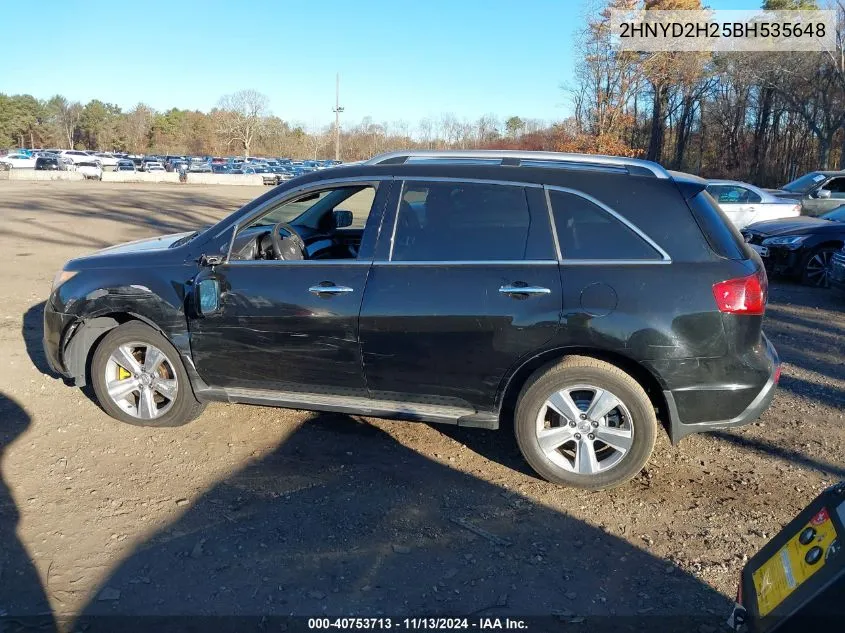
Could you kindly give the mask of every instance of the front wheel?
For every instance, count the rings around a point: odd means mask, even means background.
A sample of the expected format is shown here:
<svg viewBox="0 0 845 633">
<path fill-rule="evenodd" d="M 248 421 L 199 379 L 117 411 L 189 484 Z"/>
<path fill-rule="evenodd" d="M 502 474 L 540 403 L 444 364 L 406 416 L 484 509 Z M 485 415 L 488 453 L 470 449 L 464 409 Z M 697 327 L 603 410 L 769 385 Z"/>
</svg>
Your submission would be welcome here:
<svg viewBox="0 0 845 633">
<path fill-rule="evenodd" d="M 186 372 L 175 347 L 161 334 L 143 323 L 132 321 L 110 330 L 95 349 L 91 364 L 91 380 L 99 403 L 106 413 L 121 421 L 138 426 L 177 426 L 187 423 L 200 415 L 205 406 L 195 398 Z"/>
<path fill-rule="evenodd" d="M 583 489 L 596 490 L 618 486 L 635 476 L 644 466 L 651 454 L 655 443 L 657 423 L 654 407 L 640 384 L 616 366 L 592 358 L 573 356 L 535 373 L 524 386 L 516 407 L 515 429 L 518 445 L 526 460 L 538 474 L 549 481 Z"/>
<path fill-rule="evenodd" d="M 833 256 L 839 249 L 833 246 L 822 246 L 812 251 L 805 262 L 804 269 L 802 275 L 802 282 L 806 285 L 827 288 L 832 270 L 832 262 Z"/>
</svg>

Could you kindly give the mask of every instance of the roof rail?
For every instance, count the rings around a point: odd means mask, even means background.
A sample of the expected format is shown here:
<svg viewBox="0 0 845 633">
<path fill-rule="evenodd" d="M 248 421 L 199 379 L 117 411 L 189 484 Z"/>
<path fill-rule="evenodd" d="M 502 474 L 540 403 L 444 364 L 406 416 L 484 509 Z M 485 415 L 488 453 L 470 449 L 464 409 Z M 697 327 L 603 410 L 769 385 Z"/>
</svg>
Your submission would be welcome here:
<svg viewBox="0 0 845 633">
<path fill-rule="evenodd" d="M 537 162 L 556 162 L 582 165 L 586 167 L 612 167 L 625 169 L 631 172 L 649 172 L 657 178 L 666 179 L 671 178 L 669 172 L 659 164 L 651 161 L 625 157 L 601 155 L 538 151 L 504 150 L 405 150 L 380 154 L 364 162 L 368 165 L 391 164 L 402 164 L 413 158 L 437 160 L 468 159 L 494 160 L 499 159 L 513 161 L 518 165 L 524 161 Z"/>
</svg>

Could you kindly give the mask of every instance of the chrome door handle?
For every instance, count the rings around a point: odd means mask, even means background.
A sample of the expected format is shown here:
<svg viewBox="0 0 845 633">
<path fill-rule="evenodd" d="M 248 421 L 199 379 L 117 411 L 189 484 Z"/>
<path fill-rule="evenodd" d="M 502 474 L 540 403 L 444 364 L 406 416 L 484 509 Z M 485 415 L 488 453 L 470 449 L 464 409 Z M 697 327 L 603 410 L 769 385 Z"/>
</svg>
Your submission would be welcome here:
<svg viewBox="0 0 845 633">
<path fill-rule="evenodd" d="M 344 286 L 328 285 L 316 285 L 309 288 L 309 292 L 319 295 L 322 294 L 344 294 L 353 292 L 352 288 Z"/>
<path fill-rule="evenodd" d="M 551 290 L 548 288 L 536 286 L 527 286 L 505 285 L 499 288 L 499 293 L 510 295 L 518 294 L 525 295 L 541 295 L 550 294 Z"/>
</svg>

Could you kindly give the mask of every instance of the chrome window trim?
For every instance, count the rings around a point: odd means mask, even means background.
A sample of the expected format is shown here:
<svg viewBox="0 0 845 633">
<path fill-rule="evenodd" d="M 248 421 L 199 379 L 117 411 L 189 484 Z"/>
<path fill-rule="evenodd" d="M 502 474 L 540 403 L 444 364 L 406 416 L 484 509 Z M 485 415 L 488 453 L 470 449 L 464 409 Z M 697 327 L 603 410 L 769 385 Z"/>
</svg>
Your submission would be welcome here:
<svg viewBox="0 0 845 633">
<path fill-rule="evenodd" d="M 393 254 L 398 223 L 399 214 L 406 186 L 406 180 L 402 180 L 393 221 L 393 226 L 391 231 L 390 244 L 388 256 L 388 261 L 392 261 Z"/>
<path fill-rule="evenodd" d="M 311 190 L 332 189 L 341 187 L 347 184 L 353 184 L 370 183 L 376 186 L 382 182 L 394 180 L 394 176 L 375 175 L 371 176 L 359 176 L 321 180 L 302 184 L 283 193 L 278 197 L 270 199 L 251 213 L 246 217 L 232 223 L 219 231 L 212 239 L 217 238 L 231 228 L 234 228 L 227 251 L 225 263 L 229 262 L 235 238 L 242 225 L 250 223 L 254 219 L 269 212 L 268 208 L 287 203 L 296 197 Z M 257 261 L 270 261 L 268 260 L 235 260 L 244 262 Z M 348 260 L 334 260 L 338 261 L 350 261 Z"/>
<path fill-rule="evenodd" d="M 369 260 L 339 259 L 327 259 L 325 260 L 228 260 L 219 266 L 223 266 L 260 265 L 260 266 L 275 265 L 285 266 L 292 265 L 307 265 L 324 266 L 331 265 L 354 266 L 370 265 L 374 263 Z"/>
<path fill-rule="evenodd" d="M 545 185 L 548 209 L 553 222 L 553 211 L 549 191 L 558 191 L 578 196 L 597 206 L 623 224 L 641 238 L 659 254 L 661 259 L 652 260 L 648 259 L 638 260 L 610 260 L 606 259 L 598 260 L 573 259 L 567 260 L 558 245 L 558 257 L 562 264 L 577 265 L 588 265 L 595 262 L 604 265 L 612 263 L 625 265 L 644 264 L 667 264 L 672 262 L 670 255 L 645 233 L 626 218 L 601 201 L 586 193 L 566 187 Z M 557 234 L 555 229 L 555 238 Z"/>
<path fill-rule="evenodd" d="M 571 260 L 561 260 L 559 263 L 563 266 L 598 266 L 621 265 L 625 266 L 644 265 L 667 265 L 673 262 L 670 260 L 629 260 L 597 259 L 592 260 L 576 259 Z"/>
<path fill-rule="evenodd" d="M 544 187 L 544 195 L 547 207 L 549 223 L 552 234 L 556 257 L 557 257 L 558 261 L 563 261 L 562 252 L 560 246 L 556 228 L 556 224 L 554 219 L 549 190 L 547 187 Z"/>
<path fill-rule="evenodd" d="M 500 266 L 507 266 L 552 265 L 556 266 L 560 263 L 556 260 L 430 260 L 413 260 L 405 261 L 377 260 L 372 262 L 373 265 L 383 266 L 387 265 L 398 266 L 477 266 L 481 265 Z"/>
</svg>

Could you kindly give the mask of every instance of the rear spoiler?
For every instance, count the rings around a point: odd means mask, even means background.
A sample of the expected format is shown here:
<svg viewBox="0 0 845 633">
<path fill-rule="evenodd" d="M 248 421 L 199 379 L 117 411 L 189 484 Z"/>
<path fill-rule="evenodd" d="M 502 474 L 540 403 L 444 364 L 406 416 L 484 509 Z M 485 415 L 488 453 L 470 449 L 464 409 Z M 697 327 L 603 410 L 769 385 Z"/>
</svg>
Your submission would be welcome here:
<svg viewBox="0 0 845 633">
<path fill-rule="evenodd" d="M 689 200 L 705 189 L 708 183 L 704 179 L 694 175 L 683 172 L 669 170 L 670 175 L 685 200 Z"/>
</svg>

